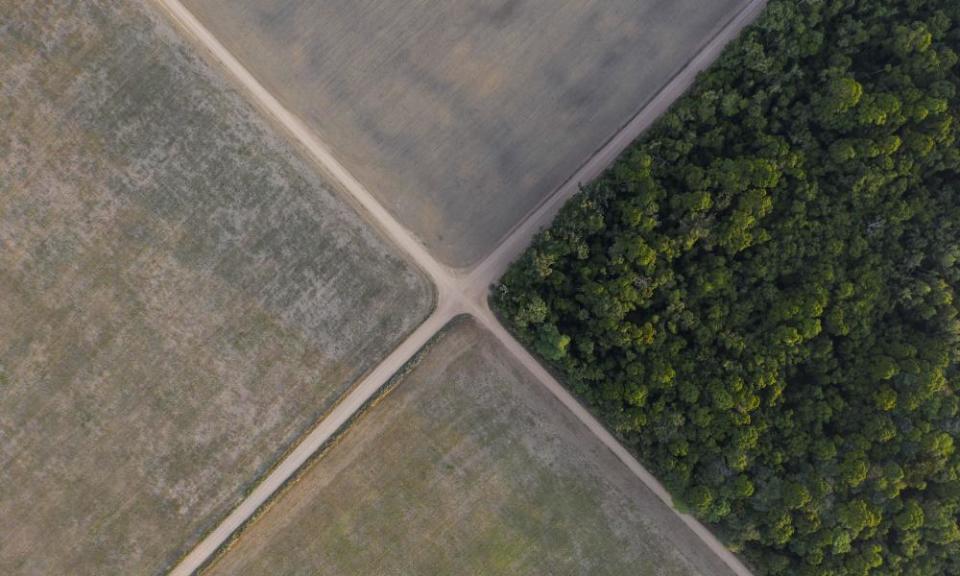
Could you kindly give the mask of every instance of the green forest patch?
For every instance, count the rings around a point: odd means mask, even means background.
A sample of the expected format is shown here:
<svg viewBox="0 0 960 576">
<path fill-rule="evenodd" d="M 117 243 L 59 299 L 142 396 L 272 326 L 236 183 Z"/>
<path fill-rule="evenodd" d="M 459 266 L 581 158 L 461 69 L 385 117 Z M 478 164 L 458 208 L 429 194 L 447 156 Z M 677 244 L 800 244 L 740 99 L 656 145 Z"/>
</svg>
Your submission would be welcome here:
<svg viewBox="0 0 960 576">
<path fill-rule="evenodd" d="M 956 392 L 959 326 L 956 293 L 960 279 L 960 151 L 958 147 L 960 4 L 944 0 L 783 1 L 772 1 L 761 20 L 732 45 L 715 67 L 602 177 L 566 206 L 555 223 L 505 276 L 492 298 L 521 339 L 563 372 L 567 381 L 648 462 L 684 505 L 718 527 L 725 540 L 755 565 L 759 573 L 809 576 L 954 574 L 960 572 L 960 458 L 954 446 L 960 430 Z"/>
</svg>

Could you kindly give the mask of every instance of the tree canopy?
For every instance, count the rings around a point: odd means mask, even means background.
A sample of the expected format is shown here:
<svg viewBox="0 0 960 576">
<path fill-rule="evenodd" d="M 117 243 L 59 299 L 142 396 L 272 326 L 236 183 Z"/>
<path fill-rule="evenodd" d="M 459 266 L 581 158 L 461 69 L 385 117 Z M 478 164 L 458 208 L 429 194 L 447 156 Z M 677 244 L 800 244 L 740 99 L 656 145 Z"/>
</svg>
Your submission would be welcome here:
<svg viewBox="0 0 960 576">
<path fill-rule="evenodd" d="M 762 18 L 742 35 L 684 97 L 600 179 L 577 195 L 496 287 L 492 302 L 520 338 L 564 375 L 566 380 L 655 471 L 681 504 L 709 523 L 761 573 L 808 576 L 960 574 L 960 455 L 955 448 L 960 430 L 957 393 L 960 328 L 956 290 L 960 281 L 960 75 L 960 3 L 952 0 L 772 0 Z"/>
</svg>

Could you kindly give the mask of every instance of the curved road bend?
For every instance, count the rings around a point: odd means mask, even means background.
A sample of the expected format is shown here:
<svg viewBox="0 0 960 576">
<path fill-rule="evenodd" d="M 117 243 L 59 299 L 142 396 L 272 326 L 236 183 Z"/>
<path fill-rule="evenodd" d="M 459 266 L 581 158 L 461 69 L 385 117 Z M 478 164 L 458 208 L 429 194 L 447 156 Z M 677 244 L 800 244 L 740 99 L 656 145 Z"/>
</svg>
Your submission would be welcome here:
<svg viewBox="0 0 960 576">
<path fill-rule="evenodd" d="M 490 332 L 659 498 L 673 510 L 670 494 L 581 404 L 527 352 L 498 321 L 487 305 L 487 290 L 530 243 L 536 233 L 550 223 L 562 205 L 579 189 L 580 184 L 594 180 L 615 158 L 689 88 L 698 73 L 707 67 L 733 38 L 760 13 L 767 0 L 752 0 L 712 38 L 642 110 L 579 169 L 574 175 L 509 234 L 487 258 L 470 270 L 454 270 L 436 261 L 410 231 L 404 227 L 333 157 L 326 145 L 254 78 L 250 72 L 177 0 L 154 0 L 182 31 L 210 53 L 248 94 L 250 100 L 298 142 L 327 175 L 338 182 L 366 218 L 430 277 L 437 290 L 437 305 L 431 316 L 377 366 L 354 385 L 348 393 L 211 533 L 207 534 L 172 570 L 169 576 L 188 576 L 195 573 L 274 493 L 410 359 L 450 320 L 460 314 L 471 314 Z M 687 514 L 676 512 L 684 523 L 739 576 L 752 576 L 751 572 L 698 521 Z"/>
</svg>

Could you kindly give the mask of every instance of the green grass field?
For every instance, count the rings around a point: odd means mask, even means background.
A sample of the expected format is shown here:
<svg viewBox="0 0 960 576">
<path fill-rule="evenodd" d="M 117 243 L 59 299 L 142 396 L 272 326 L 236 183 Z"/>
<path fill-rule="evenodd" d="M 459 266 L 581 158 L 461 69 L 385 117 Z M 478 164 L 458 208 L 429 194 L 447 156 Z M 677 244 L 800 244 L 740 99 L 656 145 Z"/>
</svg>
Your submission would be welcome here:
<svg viewBox="0 0 960 576">
<path fill-rule="evenodd" d="M 684 575 L 723 576 L 730 572 L 692 532 L 538 382 L 510 359 L 489 334 L 469 320 L 459 320 L 386 397 L 368 411 L 269 508 L 207 572 L 213 576 L 376 575 L 448 575 L 452 574 L 677 576 Z"/>
<path fill-rule="evenodd" d="M 257 115 L 141 0 L 0 0 L 0 545 L 0 575 L 159 575 L 221 518 L 255 480 L 364 372 L 376 363 L 429 313 L 433 295 L 428 285 L 258 119 Z"/>
</svg>

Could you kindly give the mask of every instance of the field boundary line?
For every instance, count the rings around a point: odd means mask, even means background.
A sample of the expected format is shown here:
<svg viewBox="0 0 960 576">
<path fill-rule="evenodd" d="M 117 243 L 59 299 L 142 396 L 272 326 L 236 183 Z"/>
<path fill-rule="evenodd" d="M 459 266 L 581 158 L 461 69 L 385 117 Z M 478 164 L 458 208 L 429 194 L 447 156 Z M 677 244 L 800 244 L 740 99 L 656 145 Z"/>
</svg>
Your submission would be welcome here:
<svg viewBox="0 0 960 576">
<path fill-rule="evenodd" d="M 395 219 L 351 173 L 336 159 L 331 150 L 303 121 L 291 112 L 257 80 L 179 0 L 152 0 L 173 22 L 183 32 L 210 55 L 222 68 L 228 78 L 232 76 L 235 84 L 248 95 L 253 104 L 263 112 L 265 116 L 274 120 L 312 160 L 316 161 L 333 181 L 349 196 L 351 203 L 360 207 L 365 219 L 382 233 L 418 266 L 422 267 L 435 283 L 440 284 L 442 280 L 454 275 L 450 269 L 433 258 L 419 240 Z"/>
<path fill-rule="evenodd" d="M 496 245 L 488 255 L 469 268 L 457 270 L 469 279 L 468 284 L 489 283 L 500 278 L 507 268 L 529 245 L 536 233 L 550 223 L 565 203 L 579 191 L 581 185 L 595 180 L 605 170 L 644 132 L 652 126 L 695 82 L 700 72 L 706 69 L 720 54 L 723 48 L 760 14 L 769 0 L 750 0 L 701 45 L 697 53 L 689 60 L 612 135 L 580 165 L 575 172 L 524 216 Z"/>
<path fill-rule="evenodd" d="M 179 0 L 152 0 L 193 43 L 205 50 L 260 111 L 277 125 L 323 171 L 350 204 L 413 264 L 420 268 L 435 288 L 435 310 L 377 365 L 356 381 L 330 412 L 317 421 L 311 431 L 287 452 L 236 507 L 179 560 L 169 576 L 190 576 L 209 563 L 236 533 L 260 512 L 306 464 L 374 397 L 391 378 L 453 319 L 465 313 L 475 317 L 511 354 L 642 481 L 644 485 L 660 498 L 710 550 L 714 552 L 737 576 L 753 576 L 749 569 L 698 520 L 676 509 L 668 492 L 650 472 L 528 351 L 509 332 L 488 307 L 487 289 L 528 245 L 537 232 L 552 220 L 564 202 L 579 190 L 580 183 L 593 180 L 694 83 L 700 71 L 707 67 L 733 38 L 760 13 L 768 0 L 751 0 L 699 48 L 698 52 L 621 128 L 564 183 L 512 228 L 489 254 L 471 268 L 453 269 L 433 258 L 416 236 L 397 221 L 337 159 L 325 143 L 256 79 Z"/>
<path fill-rule="evenodd" d="M 232 547 L 237 540 L 281 498 L 298 484 L 316 463 L 341 442 L 345 434 L 356 423 L 387 398 L 394 389 L 401 384 L 405 377 L 414 370 L 447 333 L 461 323 L 469 315 L 458 315 L 453 317 L 436 332 L 430 338 L 398 371 L 375 392 L 371 395 L 361 407 L 351 414 L 349 419 L 309 456 L 307 460 L 274 492 L 268 498 L 255 512 L 245 519 L 243 523 L 196 569 L 195 573 L 201 575 L 206 574 Z"/>
<path fill-rule="evenodd" d="M 494 314 L 477 319 L 503 345 L 513 353 L 517 361 L 567 409 L 582 424 L 609 450 L 660 500 L 716 555 L 727 565 L 736 576 L 754 576 L 748 567 L 731 551 L 700 521 L 688 513 L 679 510 L 675 505 L 672 497 L 660 481 L 638 460 L 636 456 L 619 441 L 596 416 L 586 407 L 529 351 L 499 321 Z"/>
<path fill-rule="evenodd" d="M 307 435 L 291 448 L 286 454 L 241 500 L 226 516 L 180 559 L 174 568 L 168 573 L 172 576 L 188 576 L 194 574 L 216 554 L 248 520 L 255 516 L 289 480 L 344 428 L 400 369 L 456 315 L 451 313 L 449 306 L 436 311 L 405 340 L 366 376 L 355 383 L 350 392 L 343 396 L 336 406 L 319 420 Z"/>
</svg>

